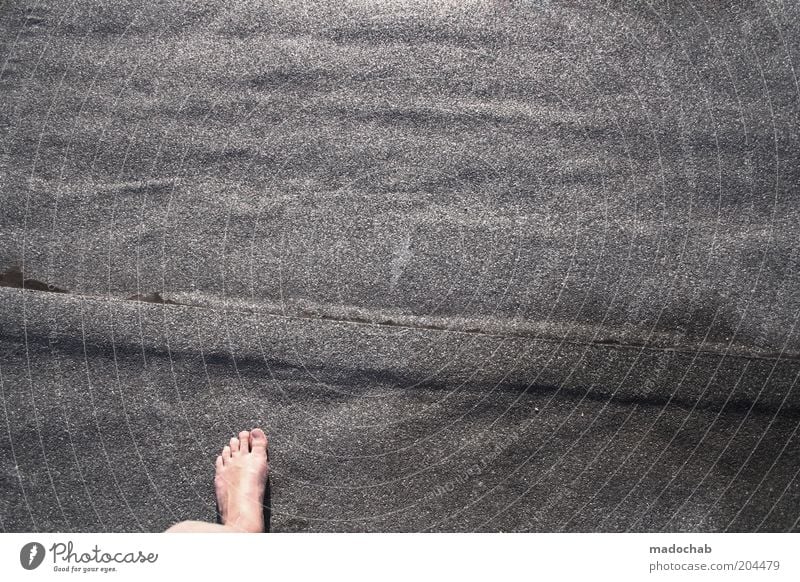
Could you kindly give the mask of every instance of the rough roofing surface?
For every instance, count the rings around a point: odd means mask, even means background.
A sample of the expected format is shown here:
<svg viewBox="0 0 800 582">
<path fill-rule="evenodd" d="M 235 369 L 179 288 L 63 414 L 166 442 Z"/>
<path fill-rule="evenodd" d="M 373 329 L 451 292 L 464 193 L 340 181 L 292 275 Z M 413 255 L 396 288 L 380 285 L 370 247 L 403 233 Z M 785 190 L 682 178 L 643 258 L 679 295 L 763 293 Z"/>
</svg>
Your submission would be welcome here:
<svg viewBox="0 0 800 582">
<path fill-rule="evenodd" d="M 293 1 L 0 0 L 0 528 L 6 531 L 158 531 L 181 519 L 214 519 L 213 460 L 223 443 L 241 429 L 262 425 L 270 435 L 272 531 L 796 531 L 800 528 L 800 240 L 800 83 L 800 4 L 776 0 L 712 2 L 667 1 Z"/>
</svg>

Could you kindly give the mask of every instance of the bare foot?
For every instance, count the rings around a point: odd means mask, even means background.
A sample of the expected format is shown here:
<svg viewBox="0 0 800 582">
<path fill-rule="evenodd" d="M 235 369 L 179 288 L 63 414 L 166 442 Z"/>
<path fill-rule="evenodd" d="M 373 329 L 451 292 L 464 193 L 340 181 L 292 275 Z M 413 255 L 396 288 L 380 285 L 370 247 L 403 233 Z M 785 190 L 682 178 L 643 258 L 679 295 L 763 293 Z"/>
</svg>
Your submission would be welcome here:
<svg viewBox="0 0 800 582">
<path fill-rule="evenodd" d="M 257 533 L 264 531 L 263 508 L 263 501 L 268 473 L 267 448 L 268 444 L 266 434 L 257 427 L 252 432 L 244 431 L 239 434 L 239 438 L 233 437 L 216 460 L 215 490 L 221 518 L 224 525 L 236 531 Z"/>
</svg>

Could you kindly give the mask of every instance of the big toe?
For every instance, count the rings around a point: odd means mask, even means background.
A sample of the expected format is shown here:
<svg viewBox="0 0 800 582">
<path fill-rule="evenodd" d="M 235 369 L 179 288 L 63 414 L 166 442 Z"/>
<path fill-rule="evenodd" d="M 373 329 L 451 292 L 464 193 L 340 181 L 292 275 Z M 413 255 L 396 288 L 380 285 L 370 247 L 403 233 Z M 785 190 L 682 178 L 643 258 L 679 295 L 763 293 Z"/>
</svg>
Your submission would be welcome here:
<svg viewBox="0 0 800 582">
<path fill-rule="evenodd" d="M 267 437 L 263 430 L 259 428 L 254 428 L 250 433 L 250 444 L 252 452 L 262 452 L 266 453 L 268 445 Z"/>
</svg>

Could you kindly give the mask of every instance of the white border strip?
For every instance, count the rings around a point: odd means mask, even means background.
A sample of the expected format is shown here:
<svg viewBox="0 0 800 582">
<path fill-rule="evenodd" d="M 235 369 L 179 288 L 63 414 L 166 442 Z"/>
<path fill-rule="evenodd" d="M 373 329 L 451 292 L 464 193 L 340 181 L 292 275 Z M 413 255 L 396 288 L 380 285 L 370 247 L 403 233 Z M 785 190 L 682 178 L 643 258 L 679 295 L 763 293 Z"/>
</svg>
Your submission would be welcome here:
<svg viewBox="0 0 800 582">
<path fill-rule="evenodd" d="M 797 552 L 799 538 L 792 534 L 273 534 L 269 535 L 147 534 L 0 534 L 0 571 L 5 580 L 90 580 L 139 581 L 148 579 L 173 580 L 188 576 L 203 580 L 322 580 L 373 581 L 384 580 L 450 580 L 467 581 L 600 580 L 629 581 L 654 580 L 800 580 Z M 22 560 L 31 560 L 30 549 L 35 543 L 46 549 L 42 559 L 38 546 L 33 559 L 41 564 L 31 571 L 22 567 Z M 733 564 L 735 568 L 721 569 L 722 564 Z"/>
</svg>

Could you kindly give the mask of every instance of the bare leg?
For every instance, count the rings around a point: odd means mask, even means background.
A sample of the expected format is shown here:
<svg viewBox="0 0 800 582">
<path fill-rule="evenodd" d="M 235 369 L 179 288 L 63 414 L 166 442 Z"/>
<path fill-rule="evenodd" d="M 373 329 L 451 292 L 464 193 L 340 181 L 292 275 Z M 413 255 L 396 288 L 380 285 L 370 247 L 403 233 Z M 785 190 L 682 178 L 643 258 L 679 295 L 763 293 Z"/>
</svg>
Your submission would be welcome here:
<svg viewBox="0 0 800 582">
<path fill-rule="evenodd" d="M 223 525 L 213 523 L 198 521 L 191 521 L 187 520 L 176 524 L 167 529 L 165 533 L 230 533 L 234 531 Z"/>
<path fill-rule="evenodd" d="M 217 458 L 216 465 L 215 485 L 216 495 L 223 525 L 197 521 L 184 521 L 170 527 L 166 532 L 177 533 L 209 533 L 242 532 L 258 533 L 264 531 L 263 510 L 263 501 L 268 473 L 267 446 L 267 437 L 261 429 L 257 428 L 250 432 L 244 431 L 240 433 L 238 438 L 234 437 Z"/>
</svg>

